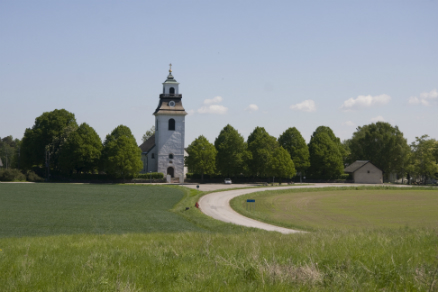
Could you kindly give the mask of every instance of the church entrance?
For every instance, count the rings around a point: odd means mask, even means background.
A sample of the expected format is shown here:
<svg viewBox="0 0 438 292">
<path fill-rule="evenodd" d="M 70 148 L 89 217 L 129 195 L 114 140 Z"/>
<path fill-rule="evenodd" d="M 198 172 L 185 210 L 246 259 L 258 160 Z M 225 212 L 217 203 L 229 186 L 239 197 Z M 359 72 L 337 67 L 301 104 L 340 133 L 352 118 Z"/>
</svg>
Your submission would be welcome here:
<svg viewBox="0 0 438 292">
<path fill-rule="evenodd" d="M 171 176 L 173 179 L 174 175 L 174 168 L 172 167 L 168 167 L 167 172 L 167 174 Z"/>
</svg>

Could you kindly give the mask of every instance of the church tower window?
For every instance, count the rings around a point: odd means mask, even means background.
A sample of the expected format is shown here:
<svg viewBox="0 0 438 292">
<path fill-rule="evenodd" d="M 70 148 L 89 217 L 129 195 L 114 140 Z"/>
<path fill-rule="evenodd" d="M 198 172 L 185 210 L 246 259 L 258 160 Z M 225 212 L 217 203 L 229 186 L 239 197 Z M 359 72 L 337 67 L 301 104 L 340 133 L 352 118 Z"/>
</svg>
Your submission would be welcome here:
<svg viewBox="0 0 438 292">
<path fill-rule="evenodd" d="M 169 159 L 173 159 L 174 157 L 174 155 L 173 154 L 169 154 Z"/>
<path fill-rule="evenodd" d="M 169 119 L 168 126 L 168 130 L 174 131 L 175 129 L 175 120 L 173 119 Z"/>
<path fill-rule="evenodd" d="M 175 94 L 175 88 L 174 87 L 170 87 L 169 92 L 171 94 Z"/>
</svg>

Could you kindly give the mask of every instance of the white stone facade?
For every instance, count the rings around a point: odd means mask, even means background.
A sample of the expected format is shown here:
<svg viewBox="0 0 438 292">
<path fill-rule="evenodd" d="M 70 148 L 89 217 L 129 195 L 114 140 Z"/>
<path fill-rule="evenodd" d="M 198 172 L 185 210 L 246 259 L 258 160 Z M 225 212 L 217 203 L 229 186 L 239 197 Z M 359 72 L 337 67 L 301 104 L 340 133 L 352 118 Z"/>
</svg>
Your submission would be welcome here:
<svg viewBox="0 0 438 292">
<path fill-rule="evenodd" d="M 186 169 L 184 166 L 184 159 L 185 151 L 184 147 L 185 141 L 185 117 L 187 114 L 182 104 L 182 96 L 179 92 L 179 84 L 174 78 L 169 69 L 169 74 L 166 81 L 163 84 L 163 93 L 160 95 L 158 105 L 154 113 L 155 119 L 155 133 L 149 139 L 139 146 L 142 151 L 142 159 L 144 166 L 141 173 L 154 172 L 162 172 L 166 178 L 169 175 L 175 178 L 183 179 L 186 173 Z"/>
<path fill-rule="evenodd" d="M 157 168 L 158 172 L 162 172 L 166 177 L 169 167 L 174 169 L 173 177 L 179 177 L 184 174 L 184 162 L 185 116 L 183 115 L 161 114 L 156 114 L 156 149 L 158 153 L 157 162 Z M 175 119 L 175 130 L 169 130 L 169 119 Z M 173 158 L 169 157 L 171 154 Z"/>
</svg>

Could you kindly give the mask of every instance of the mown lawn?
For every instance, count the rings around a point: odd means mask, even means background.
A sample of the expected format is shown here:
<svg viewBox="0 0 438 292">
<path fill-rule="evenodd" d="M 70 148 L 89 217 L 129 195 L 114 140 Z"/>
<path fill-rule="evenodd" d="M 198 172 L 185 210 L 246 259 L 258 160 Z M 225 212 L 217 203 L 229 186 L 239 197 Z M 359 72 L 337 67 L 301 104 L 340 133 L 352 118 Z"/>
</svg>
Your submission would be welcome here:
<svg viewBox="0 0 438 292">
<path fill-rule="evenodd" d="M 246 216 L 285 227 L 295 228 L 314 231 L 319 230 L 339 230 L 348 229 L 357 230 L 381 228 L 400 228 L 406 226 L 416 228 L 438 228 L 438 188 L 403 188 L 387 187 L 383 188 L 367 187 L 352 188 L 310 189 L 301 190 L 297 189 L 259 192 L 235 198 L 230 202 L 233 208 Z M 255 207 L 246 203 L 246 199 L 256 199 Z"/>
<path fill-rule="evenodd" d="M 373 228 L 319 230 L 302 234 L 286 235 L 238 226 L 217 221 L 204 215 L 192 205 L 205 193 L 180 187 L 157 186 L 40 184 L 11 187 L 0 184 L 0 196 L 10 207 L 1 206 L 2 230 L 7 230 L 0 239 L 0 291 L 438 291 L 438 229 L 433 227 L 412 228 L 405 226 L 398 228 L 377 227 Z M 12 217 L 21 217 L 29 224 L 39 228 L 39 233 L 23 227 Z M 47 224 L 52 233 L 43 228 L 44 217 L 60 222 L 54 226 Z M 19 202 L 36 193 L 32 188 L 36 189 L 45 201 L 36 197 L 23 204 Z M 21 205 L 27 206 L 30 216 L 20 209 Z M 14 234 L 13 230 L 19 231 L 28 230 L 26 237 L 21 233 Z M 11 220 L 5 220 L 4 211 L 8 212 Z M 39 224 L 31 223 L 37 217 Z"/>
</svg>

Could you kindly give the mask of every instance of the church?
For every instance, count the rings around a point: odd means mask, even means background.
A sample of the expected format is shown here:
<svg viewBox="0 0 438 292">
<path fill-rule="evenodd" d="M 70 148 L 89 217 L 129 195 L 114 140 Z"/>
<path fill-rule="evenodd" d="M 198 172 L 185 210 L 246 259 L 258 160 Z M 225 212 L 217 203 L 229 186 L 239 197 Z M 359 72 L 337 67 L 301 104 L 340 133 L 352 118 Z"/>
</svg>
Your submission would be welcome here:
<svg viewBox="0 0 438 292">
<path fill-rule="evenodd" d="M 165 177 L 168 175 L 173 178 L 178 178 L 182 181 L 185 175 L 184 158 L 185 152 L 184 148 L 185 136 L 185 117 L 187 114 L 182 104 L 182 94 L 179 93 L 179 83 L 174 79 L 170 65 L 169 73 L 163 85 L 163 92 L 159 96 L 158 106 L 153 114 L 155 117 L 155 133 L 149 139 L 139 146 L 142 152 L 143 169 L 140 173 L 159 172 L 163 173 Z"/>
</svg>

